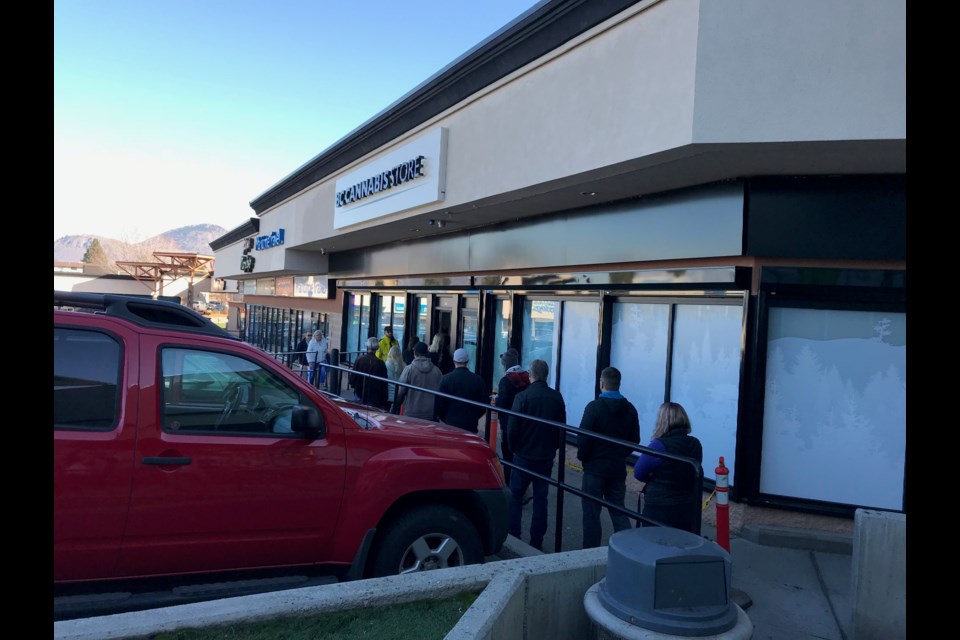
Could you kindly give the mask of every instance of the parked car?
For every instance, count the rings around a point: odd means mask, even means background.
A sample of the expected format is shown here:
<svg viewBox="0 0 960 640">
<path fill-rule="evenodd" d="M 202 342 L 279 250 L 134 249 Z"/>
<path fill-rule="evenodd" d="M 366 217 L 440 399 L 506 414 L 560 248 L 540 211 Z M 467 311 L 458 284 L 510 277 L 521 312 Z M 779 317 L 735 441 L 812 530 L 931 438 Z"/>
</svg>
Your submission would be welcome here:
<svg viewBox="0 0 960 640">
<path fill-rule="evenodd" d="M 320 392 L 267 354 L 240 341 L 197 312 L 173 303 L 124 296 L 54 292 L 54 584 L 304 566 L 327 568 L 345 580 L 477 563 L 500 550 L 507 535 L 508 496 L 497 454 L 477 435 L 431 422 L 392 415 Z"/>
</svg>

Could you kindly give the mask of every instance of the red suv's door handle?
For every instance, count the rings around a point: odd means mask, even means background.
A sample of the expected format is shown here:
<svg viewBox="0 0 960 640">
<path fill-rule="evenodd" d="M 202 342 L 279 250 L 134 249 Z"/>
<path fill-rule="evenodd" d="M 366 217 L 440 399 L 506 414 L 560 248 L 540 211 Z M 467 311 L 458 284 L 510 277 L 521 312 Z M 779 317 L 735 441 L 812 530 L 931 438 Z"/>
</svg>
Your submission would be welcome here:
<svg viewBox="0 0 960 640">
<path fill-rule="evenodd" d="M 156 465 L 186 465 L 191 464 L 191 458 L 187 457 L 144 457 L 142 460 L 143 464 Z"/>
</svg>

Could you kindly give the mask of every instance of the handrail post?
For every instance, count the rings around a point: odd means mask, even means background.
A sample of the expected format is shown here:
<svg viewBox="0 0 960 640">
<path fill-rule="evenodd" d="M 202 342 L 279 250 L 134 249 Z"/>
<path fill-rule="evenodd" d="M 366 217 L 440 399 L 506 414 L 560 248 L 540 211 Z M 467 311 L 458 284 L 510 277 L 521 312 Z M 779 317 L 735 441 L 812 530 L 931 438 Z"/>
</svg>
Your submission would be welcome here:
<svg viewBox="0 0 960 640">
<path fill-rule="evenodd" d="M 492 408 L 488 408 L 485 413 L 485 429 L 484 433 L 490 447 L 495 452 L 497 452 L 497 442 L 499 427 L 499 419 L 497 413 Z"/>
<path fill-rule="evenodd" d="M 327 384 L 330 392 L 336 395 L 340 395 L 342 370 L 338 369 L 332 369 L 328 371 L 327 378 Z M 340 366 L 340 350 L 335 348 L 330 350 L 331 360 L 331 364 L 338 367 Z"/>
<path fill-rule="evenodd" d="M 565 477 L 566 455 L 566 442 L 567 430 L 562 428 L 557 428 L 559 441 L 558 460 L 556 502 L 555 543 L 555 551 L 558 552 L 562 550 L 563 510 L 564 505 L 563 496 L 563 489 Z"/>
</svg>

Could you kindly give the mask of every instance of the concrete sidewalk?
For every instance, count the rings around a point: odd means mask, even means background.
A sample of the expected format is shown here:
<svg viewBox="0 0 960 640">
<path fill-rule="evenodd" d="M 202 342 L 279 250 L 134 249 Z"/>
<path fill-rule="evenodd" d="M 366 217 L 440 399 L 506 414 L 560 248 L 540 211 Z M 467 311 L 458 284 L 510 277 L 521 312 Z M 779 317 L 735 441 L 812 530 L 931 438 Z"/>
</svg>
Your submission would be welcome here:
<svg viewBox="0 0 960 640">
<path fill-rule="evenodd" d="M 806 640 L 810 639 L 845 640 L 850 637 L 851 617 L 852 557 L 852 536 L 814 531 L 769 527 L 748 527 L 741 536 L 730 539 L 734 599 L 744 609 L 754 625 L 753 640 Z"/>
</svg>

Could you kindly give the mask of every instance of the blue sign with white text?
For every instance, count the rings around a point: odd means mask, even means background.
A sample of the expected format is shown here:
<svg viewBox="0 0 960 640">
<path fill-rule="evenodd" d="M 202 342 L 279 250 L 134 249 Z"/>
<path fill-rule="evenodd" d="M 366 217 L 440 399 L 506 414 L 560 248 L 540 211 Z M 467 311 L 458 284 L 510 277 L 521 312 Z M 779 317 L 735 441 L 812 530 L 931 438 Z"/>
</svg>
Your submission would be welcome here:
<svg viewBox="0 0 960 640">
<path fill-rule="evenodd" d="M 255 243 L 255 249 L 259 251 L 278 246 L 284 244 L 284 229 L 281 228 L 277 231 L 272 232 L 270 235 L 258 236 Z"/>
</svg>

